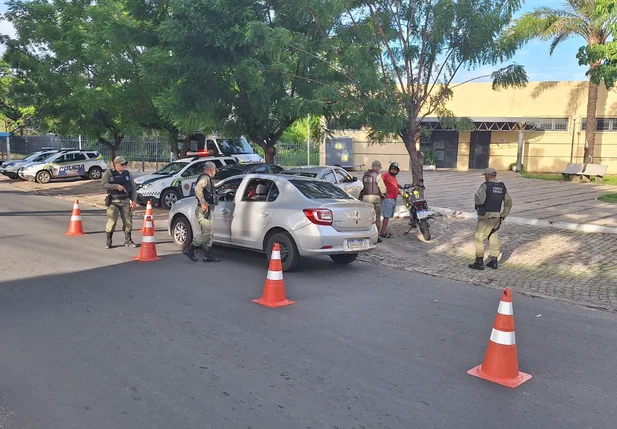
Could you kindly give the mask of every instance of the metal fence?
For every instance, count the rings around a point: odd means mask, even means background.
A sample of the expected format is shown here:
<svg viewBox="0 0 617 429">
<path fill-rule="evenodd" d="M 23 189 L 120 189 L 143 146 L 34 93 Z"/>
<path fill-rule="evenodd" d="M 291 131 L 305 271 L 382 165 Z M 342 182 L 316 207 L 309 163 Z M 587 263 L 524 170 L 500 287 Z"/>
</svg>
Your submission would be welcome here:
<svg viewBox="0 0 617 429">
<path fill-rule="evenodd" d="M 11 153 L 25 155 L 46 148 L 53 148 L 57 149 L 68 148 L 99 151 L 107 161 L 111 159 L 110 148 L 94 140 L 82 138 L 46 136 L 30 136 L 24 137 L 16 136 L 10 137 Z M 171 160 L 171 149 L 170 142 L 166 140 L 131 138 L 125 138 L 117 152 L 130 162 L 153 163 L 165 163 Z M 307 143 L 291 142 L 279 142 L 276 147 L 277 151 L 275 158 L 275 163 L 289 167 L 307 165 L 319 165 L 319 143 L 310 143 L 307 148 Z M 264 157 L 262 148 L 257 145 L 251 144 L 260 156 Z M 0 145 L 0 152 L 5 153 L 6 149 L 5 145 Z M 191 150 L 197 150 L 196 142 L 192 142 Z"/>
</svg>

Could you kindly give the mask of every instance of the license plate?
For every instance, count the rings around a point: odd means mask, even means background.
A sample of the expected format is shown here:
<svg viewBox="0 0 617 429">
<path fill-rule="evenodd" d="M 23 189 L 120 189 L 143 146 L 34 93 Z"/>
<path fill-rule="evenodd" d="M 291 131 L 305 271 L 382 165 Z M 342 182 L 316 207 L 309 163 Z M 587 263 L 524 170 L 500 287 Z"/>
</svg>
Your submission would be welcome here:
<svg viewBox="0 0 617 429">
<path fill-rule="evenodd" d="M 417 216 L 419 220 L 422 220 L 427 218 L 428 216 L 428 212 L 425 210 L 419 210 L 421 211 L 417 211 Z"/>
<path fill-rule="evenodd" d="M 366 247 L 366 241 L 363 239 L 347 239 L 346 242 L 347 247 L 351 250 L 361 249 Z"/>
</svg>

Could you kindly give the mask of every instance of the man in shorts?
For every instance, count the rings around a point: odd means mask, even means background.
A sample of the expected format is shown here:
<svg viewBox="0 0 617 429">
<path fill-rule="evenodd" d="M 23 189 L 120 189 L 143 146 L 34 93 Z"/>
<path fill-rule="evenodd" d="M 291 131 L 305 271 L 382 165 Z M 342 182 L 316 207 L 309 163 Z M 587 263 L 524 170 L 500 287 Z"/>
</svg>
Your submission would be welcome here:
<svg viewBox="0 0 617 429">
<path fill-rule="evenodd" d="M 387 190 L 385 197 L 382 201 L 382 211 L 383 221 L 380 234 L 382 238 L 390 238 L 393 236 L 387 230 L 389 220 L 394 216 L 394 213 L 396 206 L 397 197 L 403 193 L 399 189 L 396 177 L 400 170 L 398 163 L 394 162 L 390 164 L 388 172 L 382 175 L 382 178 Z"/>
</svg>

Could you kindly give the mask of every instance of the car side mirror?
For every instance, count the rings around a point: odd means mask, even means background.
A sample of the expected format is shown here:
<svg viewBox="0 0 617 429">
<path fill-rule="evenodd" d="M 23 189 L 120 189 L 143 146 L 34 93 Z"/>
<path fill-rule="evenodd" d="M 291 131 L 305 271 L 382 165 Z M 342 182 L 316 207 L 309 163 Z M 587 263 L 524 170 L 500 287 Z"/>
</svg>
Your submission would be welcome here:
<svg viewBox="0 0 617 429">
<path fill-rule="evenodd" d="M 354 176 L 353 176 L 351 181 L 354 182 L 358 181 L 358 178 Z"/>
</svg>

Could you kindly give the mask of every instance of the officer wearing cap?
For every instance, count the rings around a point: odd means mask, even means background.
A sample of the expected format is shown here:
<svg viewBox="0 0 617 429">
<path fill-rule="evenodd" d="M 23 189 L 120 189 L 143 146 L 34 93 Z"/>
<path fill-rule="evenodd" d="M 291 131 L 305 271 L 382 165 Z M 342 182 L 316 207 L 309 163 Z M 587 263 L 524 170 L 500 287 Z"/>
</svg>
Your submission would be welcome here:
<svg viewBox="0 0 617 429">
<path fill-rule="evenodd" d="M 193 241 L 183 252 L 189 259 L 195 262 L 198 260 L 194 253 L 196 248 L 203 247 L 204 251 L 204 255 L 203 262 L 219 262 L 220 260 L 212 256 L 212 234 L 213 212 L 215 207 L 218 203 L 218 197 L 211 178 L 216 174 L 217 169 L 213 162 L 207 161 L 204 166 L 204 172 L 197 180 L 194 191 L 197 201 L 195 212 L 201 231 L 196 234 Z"/>
<path fill-rule="evenodd" d="M 484 252 L 485 254 L 484 242 L 488 238 L 490 246 L 490 260 L 486 266 L 494 269 L 498 269 L 498 257 L 500 253 L 500 242 L 497 230 L 501 222 L 507 217 L 511 210 L 512 206 L 512 200 L 505 185 L 496 179 L 497 173 L 495 169 L 491 168 L 486 168 L 483 173 L 485 177 L 485 182 L 480 187 L 474 197 L 476 210 L 478 215 L 478 219 L 475 234 L 476 261 L 468 267 L 478 270 L 484 270 Z"/>
<path fill-rule="evenodd" d="M 112 248 L 112 238 L 119 214 L 122 220 L 125 237 L 125 246 L 134 248 L 136 245 L 131 238 L 133 210 L 136 206 L 136 202 L 137 194 L 136 185 L 131 174 L 127 169 L 127 162 L 125 158 L 121 156 L 116 156 L 113 161 L 114 170 L 106 170 L 102 177 L 101 182 L 102 186 L 107 192 L 106 204 L 108 220 L 106 226 L 106 248 Z"/>
<path fill-rule="evenodd" d="M 379 174 L 382 167 L 381 162 L 378 160 L 372 161 L 371 170 L 365 172 L 362 181 L 363 182 L 362 201 L 373 204 L 376 216 L 376 224 L 379 233 L 381 229 L 382 200 L 387 191 L 386 186 L 381 175 Z M 383 241 L 379 237 L 378 242 Z"/>
</svg>

